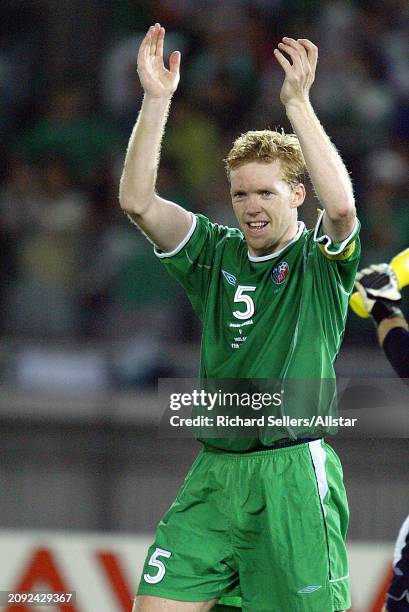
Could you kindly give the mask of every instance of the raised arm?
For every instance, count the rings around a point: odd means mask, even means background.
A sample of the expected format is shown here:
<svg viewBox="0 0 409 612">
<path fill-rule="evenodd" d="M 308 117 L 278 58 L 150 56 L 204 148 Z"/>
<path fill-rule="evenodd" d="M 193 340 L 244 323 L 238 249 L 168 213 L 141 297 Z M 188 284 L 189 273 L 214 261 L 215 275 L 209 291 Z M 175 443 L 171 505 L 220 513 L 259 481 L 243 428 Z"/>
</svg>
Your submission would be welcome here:
<svg viewBox="0 0 409 612">
<path fill-rule="evenodd" d="M 120 183 L 119 198 L 121 207 L 149 238 L 153 242 L 163 251 L 172 251 L 186 236 L 192 223 L 192 215 L 181 207 L 158 196 L 155 192 L 155 187 L 159 162 L 161 143 L 168 114 L 171 98 L 179 83 L 180 54 L 177 50 L 171 54 L 169 71 L 165 67 L 163 61 L 163 47 L 165 31 L 158 23 L 150 28 L 141 44 L 138 55 L 138 73 L 144 92 L 144 97 L 139 116 L 130 138 Z"/>
<path fill-rule="evenodd" d="M 294 39 L 285 37 L 274 51 L 274 55 L 284 71 L 285 77 L 279 98 L 285 107 L 287 116 L 299 140 L 309 174 L 316 193 L 321 204 L 325 210 L 324 221 L 324 230 L 334 242 L 344 240 L 353 230 L 356 216 L 352 184 L 347 170 L 340 156 L 319 121 L 309 100 L 309 91 L 314 81 L 318 55 L 318 48 L 307 39 Z M 288 60 L 284 53 L 288 55 L 291 61 Z"/>
</svg>

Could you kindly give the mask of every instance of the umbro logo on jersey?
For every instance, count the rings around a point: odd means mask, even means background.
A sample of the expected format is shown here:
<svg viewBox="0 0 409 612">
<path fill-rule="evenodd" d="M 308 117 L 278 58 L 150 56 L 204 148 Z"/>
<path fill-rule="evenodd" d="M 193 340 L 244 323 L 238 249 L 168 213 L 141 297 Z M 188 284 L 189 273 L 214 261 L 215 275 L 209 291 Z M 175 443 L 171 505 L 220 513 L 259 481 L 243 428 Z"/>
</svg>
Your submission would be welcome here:
<svg viewBox="0 0 409 612">
<path fill-rule="evenodd" d="M 278 264 L 278 265 L 274 267 L 271 273 L 271 277 L 274 282 L 275 283 L 279 285 L 283 283 L 285 280 L 289 272 L 289 266 L 287 262 L 283 261 Z"/>
<path fill-rule="evenodd" d="M 230 273 L 222 269 L 222 273 L 225 278 L 229 284 L 233 285 L 234 287 L 237 281 L 236 277 Z"/>
<path fill-rule="evenodd" d="M 323 587 L 321 586 L 323 585 L 311 585 L 299 590 L 298 593 L 303 594 L 311 593 L 316 591 Z"/>
</svg>

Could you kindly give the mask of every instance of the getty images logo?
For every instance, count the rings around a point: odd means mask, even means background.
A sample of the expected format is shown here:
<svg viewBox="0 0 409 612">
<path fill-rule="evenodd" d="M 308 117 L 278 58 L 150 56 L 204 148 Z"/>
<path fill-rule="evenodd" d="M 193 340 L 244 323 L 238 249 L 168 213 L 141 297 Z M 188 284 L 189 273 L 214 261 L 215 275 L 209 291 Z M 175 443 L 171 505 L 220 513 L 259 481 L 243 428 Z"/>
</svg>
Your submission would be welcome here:
<svg viewBox="0 0 409 612">
<path fill-rule="evenodd" d="M 314 592 L 322 588 L 322 585 L 311 585 L 297 591 L 300 594 L 306 594 Z"/>
</svg>

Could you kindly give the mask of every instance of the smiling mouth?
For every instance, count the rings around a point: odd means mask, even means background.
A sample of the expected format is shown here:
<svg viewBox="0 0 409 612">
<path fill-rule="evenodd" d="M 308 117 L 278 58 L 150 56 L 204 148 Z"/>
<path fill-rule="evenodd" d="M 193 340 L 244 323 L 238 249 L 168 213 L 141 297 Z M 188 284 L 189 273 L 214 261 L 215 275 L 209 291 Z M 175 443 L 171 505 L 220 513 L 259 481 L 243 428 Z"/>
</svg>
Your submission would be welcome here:
<svg viewBox="0 0 409 612">
<path fill-rule="evenodd" d="M 247 222 L 246 224 L 247 228 L 249 228 L 252 233 L 254 232 L 256 233 L 260 231 L 268 225 L 270 223 L 267 221 L 259 221 L 255 222 Z"/>
</svg>

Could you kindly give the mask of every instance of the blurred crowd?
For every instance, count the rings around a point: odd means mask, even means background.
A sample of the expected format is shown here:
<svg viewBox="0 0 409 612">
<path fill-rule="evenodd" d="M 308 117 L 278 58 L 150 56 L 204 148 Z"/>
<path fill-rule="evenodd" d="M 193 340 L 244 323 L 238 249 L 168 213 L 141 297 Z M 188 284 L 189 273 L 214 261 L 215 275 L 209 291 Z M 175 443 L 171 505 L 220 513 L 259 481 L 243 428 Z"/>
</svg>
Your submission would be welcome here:
<svg viewBox="0 0 409 612">
<path fill-rule="evenodd" d="M 123 362 L 155 364 L 151 376 L 168 370 L 158 357 L 165 343 L 198 339 L 199 327 L 180 289 L 167 277 L 142 234 L 123 216 L 118 203 L 118 185 L 127 142 L 143 97 L 136 71 L 137 50 L 148 26 L 158 21 L 167 28 L 165 55 L 178 48 L 182 53 L 181 82 L 173 101 L 163 146 L 158 186 L 159 194 L 220 223 L 234 224 L 222 161 L 235 138 L 247 129 L 289 127 L 279 100 L 282 72 L 271 52 L 283 35 L 309 38 L 319 46 L 319 64 L 311 98 L 320 118 L 351 171 L 362 225 L 363 263 L 389 260 L 398 250 L 409 246 L 409 191 L 407 182 L 409 161 L 409 5 L 407 0 L 203 0 L 91 0 L 85 4 L 78 1 L 16 0 L 3 2 L 0 11 L 0 128 L 2 153 L 0 167 L 0 263 L 1 295 L 0 326 L 3 337 L 24 341 L 131 341 L 136 349 Z M 311 192 L 302 213 L 310 226 L 314 223 L 316 202 Z M 138 379 L 134 370 L 129 380 Z"/>
</svg>

